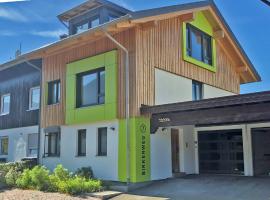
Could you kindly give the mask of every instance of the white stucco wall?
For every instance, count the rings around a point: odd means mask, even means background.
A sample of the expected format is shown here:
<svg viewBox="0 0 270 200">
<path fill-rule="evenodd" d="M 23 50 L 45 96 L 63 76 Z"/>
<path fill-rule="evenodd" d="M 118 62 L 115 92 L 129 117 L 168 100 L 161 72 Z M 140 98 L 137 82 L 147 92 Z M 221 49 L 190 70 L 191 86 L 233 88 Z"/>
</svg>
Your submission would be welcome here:
<svg viewBox="0 0 270 200">
<path fill-rule="evenodd" d="M 221 97 L 233 95 L 237 95 L 236 94 L 228 91 L 217 88 L 206 84 L 203 84 L 203 97 L 204 99 L 211 98 Z"/>
<path fill-rule="evenodd" d="M 88 124 L 76 126 L 62 126 L 61 129 L 60 157 L 48 158 L 43 158 L 44 152 L 44 135 L 43 129 L 41 133 L 41 163 L 47 167 L 51 170 L 55 168 L 57 164 L 62 164 L 63 166 L 71 171 L 75 171 L 79 168 L 84 167 L 92 167 L 95 177 L 105 180 L 109 180 L 116 181 L 118 180 L 118 124 L 118 121 L 108 122 L 92 124 Z M 97 156 L 97 129 L 103 127 L 107 127 L 107 156 L 101 157 Z M 86 129 L 86 157 L 77 157 L 77 131 L 80 129 Z M 114 126 L 115 130 L 114 131 L 109 128 Z"/>
<path fill-rule="evenodd" d="M 8 155 L 0 155 L 0 158 L 7 158 L 7 161 L 10 162 L 19 161 L 23 158 L 27 157 L 28 152 L 28 134 L 38 133 L 38 126 L 32 126 L 30 127 L 26 127 L 10 129 L 0 130 L 0 137 L 8 137 L 9 144 L 8 145 Z M 37 143 L 39 142 L 37 141 L 36 141 Z"/>
<path fill-rule="evenodd" d="M 149 137 L 151 137 L 151 143 L 150 145 L 151 149 L 150 153 L 151 161 L 151 180 L 155 180 L 164 179 L 171 177 L 172 177 L 172 172 L 171 151 L 171 135 L 170 130 L 163 131 L 159 129 L 156 134 L 153 134 Z"/>
<path fill-rule="evenodd" d="M 155 103 L 156 105 L 172 103 L 178 102 L 191 101 L 192 99 L 192 80 L 161 70 L 157 69 L 155 69 Z"/>
</svg>

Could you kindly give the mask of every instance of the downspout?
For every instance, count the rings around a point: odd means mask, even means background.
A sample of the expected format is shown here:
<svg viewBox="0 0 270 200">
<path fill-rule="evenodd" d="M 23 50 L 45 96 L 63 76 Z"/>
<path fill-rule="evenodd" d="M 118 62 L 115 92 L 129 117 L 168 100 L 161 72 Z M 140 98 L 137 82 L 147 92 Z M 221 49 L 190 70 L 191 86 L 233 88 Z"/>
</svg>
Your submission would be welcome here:
<svg viewBox="0 0 270 200">
<path fill-rule="evenodd" d="M 40 99 L 39 112 L 38 127 L 38 143 L 37 158 L 37 164 L 39 164 L 40 158 L 40 142 L 41 126 L 41 110 L 42 94 L 42 73 L 41 68 L 40 68 L 32 63 L 28 62 L 30 61 L 25 61 L 28 65 L 39 71 L 40 75 Z"/>
<path fill-rule="evenodd" d="M 130 125 L 129 121 L 130 115 L 129 108 L 130 110 L 129 103 L 129 52 L 127 48 L 125 47 L 120 43 L 112 36 L 105 30 L 104 31 L 105 35 L 114 43 L 125 52 L 125 94 L 126 92 L 125 96 L 126 106 L 125 104 L 126 110 L 125 109 L 126 119 L 126 144 L 127 148 L 126 161 L 126 167 L 127 175 L 126 173 L 127 179 L 127 185 L 131 184 L 130 183 Z"/>
</svg>

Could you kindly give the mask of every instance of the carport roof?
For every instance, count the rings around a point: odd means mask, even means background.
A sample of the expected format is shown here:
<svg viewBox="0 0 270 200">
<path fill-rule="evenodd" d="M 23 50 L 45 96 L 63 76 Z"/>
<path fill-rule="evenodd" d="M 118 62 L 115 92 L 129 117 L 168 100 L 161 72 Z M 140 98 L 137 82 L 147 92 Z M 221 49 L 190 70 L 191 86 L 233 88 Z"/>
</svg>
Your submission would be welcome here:
<svg viewBox="0 0 270 200">
<path fill-rule="evenodd" d="M 196 101 L 185 102 L 161 105 L 151 106 L 142 105 L 141 110 L 141 114 L 151 114 L 151 133 L 153 133 L 160 127 L 166 127 L 188 125 L 202 126 L 205 125 L 237 124 L 242 123 L 261 122 L 270 121 L 270 91 L 265 91 L 267 92 L 262 92 L 246 94 L 207 99 Z"/>
</svg>

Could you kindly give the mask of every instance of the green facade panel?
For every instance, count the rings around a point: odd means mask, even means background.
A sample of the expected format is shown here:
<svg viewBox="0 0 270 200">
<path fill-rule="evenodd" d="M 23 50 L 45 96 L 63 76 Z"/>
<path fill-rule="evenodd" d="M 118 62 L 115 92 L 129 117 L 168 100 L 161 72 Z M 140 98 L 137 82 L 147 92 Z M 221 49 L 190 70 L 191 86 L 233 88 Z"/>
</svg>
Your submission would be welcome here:
<svg viewBox="0 0 270 200">
<path fill-rule="evenodd" d="M 115 50 L 109 52 L 74 62 L 67 65 L 66 82 L 66 108 L 65 123 L 69 125 L 74 124 L 91 123 L 100 121 L 113 120 L 117 118 L 117 51 Z M 76 108 L 76 78 L 77 74 L 88 71 L 97 69 L 105 66 L 105 104 L 86 107 L 80 108 Z"/>
<path fill-rule="evenodd" d="M 151 176 L 150 165 L 150 118 L 138 117 L 136 118 L 131 118 L 129 122 L 130 122 L 130 181 L 133 183 L 149 181 Z M 118 146 L 119 151 L 118 156 L 118 171 L 119 181 L 123 182 L 127 182 L 127 159 L 126 154 L 127 150 L 126 141 L 126 120 L 120 120 L 119 129 L 119 148 Z"/>
<path fill-rule="evenodd" d="M 216 55 L 216 42 L 214 38 L 212 37 L 212 60 L 213 64 L 211 65 L 209 65 L 201 61 L 195 59 L 187 55 L 186 50 L 187 47 L 186 46 L 187 41 L 186 40 L 186 23 L 183 23 L 182 29 L 183 41 L 182 47 L 184 48 L 182 49 L 183 55 L 183 59 L 188 62 L 194 64 L 198 66 L 206 69 L 213 72 L 216 72 L 216 67 L 217 62 Z M 211 25 L 206 18 L 202 12 L 201 11 L 195 13 L 195 18 L 190 24 L 196 27 L 202 31 L 208 34 L 208 35 L 213 36 L 213 29 Z"/>
</svg>

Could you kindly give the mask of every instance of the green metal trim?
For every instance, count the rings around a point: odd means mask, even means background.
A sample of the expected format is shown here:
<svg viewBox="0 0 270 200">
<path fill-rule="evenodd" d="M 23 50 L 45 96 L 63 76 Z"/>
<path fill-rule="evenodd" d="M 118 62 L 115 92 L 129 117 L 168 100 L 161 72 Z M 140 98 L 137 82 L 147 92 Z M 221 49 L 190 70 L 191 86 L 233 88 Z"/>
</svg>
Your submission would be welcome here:
<svg viewBox="0 0 270 200">
<path fill-rule="evenodd" d="M 115 50 L 106 53 L 74 62 L 67 65 L 66 82 L 66 107 L 65 124 L 75 124 L 88 123 L 109 120 L 113 120 L 117 118 L 117 51 Z M 105 66 L 105 104 L 86 107 L 80 108 L 76 108 L 76 75 L 80 73 L 100 68 Z"/>
<path fill-rule="evenodd" d="M 150 119 L 142 117 L 130 118 L 130 148 L 131 146 L 130 153 L 130 182 L 135 183 L 149 181 L 151 176 L 150 167 Z M 126 154 L 127 150 L 126 145 L 126 130 L 125 125 L 126 119 L 119 120 L 119 133 L 118 156 L 118 173 L 119 181 L 123 182 L 127 182 L 126 169 Z"/>
<path fill-rule="evenodd" d="M 198 60 L 191 57 L 186 54 L 186 24 L 184 21 L 182 27 L 183 42 L 182 47 L 183 45 L 182 53 L 183 51 L 183 59 L 188 62 L 196 65 L 213 72 L 216 72 L 217 68 L 216 63 L 217 63 L 216 54 L 216 42 L 214 38 L 212 37 L 212 57 L 213 65 L 209 65 L 203 62 Z M 191 24 L 199 29 L 204 32 L 208 34 L 208 35 L 213 36 L 213 32 L 212 28 L 210 24 L 207 20 L 202 12 L 201 11 L 196 13 L 195 14 L 195 19 L 189 24 Z"/>
</svg>

